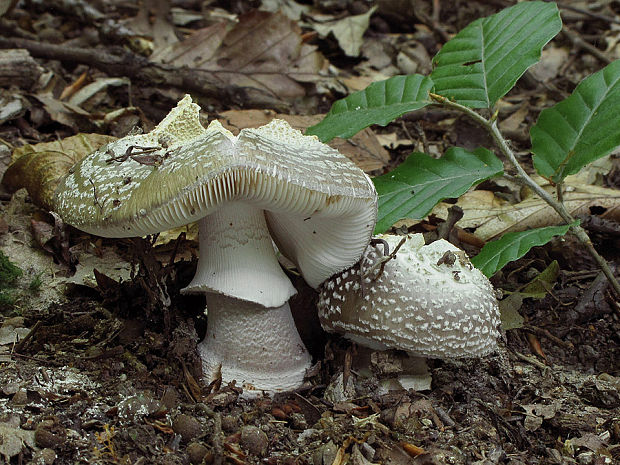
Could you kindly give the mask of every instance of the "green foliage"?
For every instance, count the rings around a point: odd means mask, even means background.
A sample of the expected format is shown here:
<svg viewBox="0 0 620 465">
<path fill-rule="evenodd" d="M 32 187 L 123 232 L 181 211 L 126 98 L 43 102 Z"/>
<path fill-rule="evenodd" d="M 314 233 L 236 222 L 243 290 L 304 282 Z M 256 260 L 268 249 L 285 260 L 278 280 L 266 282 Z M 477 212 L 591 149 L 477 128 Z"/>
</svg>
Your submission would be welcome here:
<svg viewBox="0 0 620 465">
<path fill-rule="evenodd" d="M 576 173 L 587 164 L 610 153 L 620 142 L 620 60 L 613 62 L 601 70 L 584 79 L 570 96 L 556 105 L 541 112 L 537 122 L 531 129 L 532 149 L 534 156 L 534 164 L 539 174 L 556 182 L 561 182 L 566 176 Z"/>
<path fill-rule="evenodd" d="M 383 81 L 379 81 L 371 84 L 365 90 L 354 93 L 345 98 L 335 102 L 327 115 L 320 123 L 307 129 L 306 134 L 318 136 L 320 140 L 326 142 L 336 137 L 349 138 L 370 125 L 377 124 L 385 126 L 396 118 L 404 114 L 421 108 L 430 103 L 428 96 L 433 84 L 430 78 L 415 74 L 408 76 L 395 76 Z"/>
<path fill-rule="evenodd" d="M 471 259 L 475 267 L 479 269 L 489 278 L 493 275 L 505 265 L 510 262 L 518 259 L 525 255 L 532 247 L 543 245 L 550 241 L 553 237 L 566 234 L 571 226 L 579 224 L 576 222 L 570 225 L 553 226 L 518 232 L 507 233 L 499 239 L 494 241 L 489 242 L 481 249 L 480 253 Z"/>
<path fill-rule="evenodd" d="M 11 307 L 15 302 L 15 298 L 10 289 L 9 289 L 22 274 L 22 270 L 12 263 L 6 255 L 0 250 L 0 308 Z"/>
<path fill-rule="evenodd" d="M 9 259 L 4 253 L 5 252 L 0 251 L 0 289 L 3 289 L 13 284 L 22 274 L 22 270 L 12 263 Z"/>
<path fill-rule="evenodd" d="M 503 139 L 495 121 L 475 113 L 471 108 L 491 108 L 509 91 L 526 70 L 540 59 L 542 47 L 560 31 L 562 26 L 557 6 L 550 2 L 533 1 L 519 3 L 494 15 L 474 21 L 446 43 L 433 60 L 434 69 L 430 76 L 398 76 L 372 84 L 366 89 L 336 102 L 323 121 L 306 131 L 326 141 L 334 137 L 350 137 L 360 130 L 373 124 L 385 125 L 397 117 L 430 104 L 455 108 L 477 121 L 497 140 Z M 613 63 L 583 81 L 569 98 L 542 112 L 531 132 L 535 166 L 539 173 L 557 183 L 587 164 L 608 153 L 620 144 L 620 61 Z M 503 172 L 501 162 L 487 150 L 479 148 L 472 153 L 460 148 L 450 148 L 441 159 L 434 159 L 424 154 L 415 153 L 393 171 L 374 180 L 379 196 L 379 211 L 375 233 L 384 232 L 401 218 L 424 218 L 439 200 L 460 196 L 473 185 Z M 509 234 L 485 246 L 472 262 L 489 277 L 510 261 L 520 258 L 534 246 L 543 245 L 557 235 L 566 233 L 572 225 L 562 225 Z M 519 164 L 505 142 L 498 147 L 515 164 Z M 538 193 L 558 211 L 565 212 L 552 198 Z M 519 175 L 535 189 L 539 187 L 524 172 Z M 429 101 L 431 91 L 446 99 Z M 569 214 L 560 213 L 568 220 Z"/>
<path fill-rule="evenodd" d="M 403 218 L 423 219 L 439 201 L 460 196 L 472 186 L 503 172 L 503 163 L 488 149 L 479 148 L 472 152 L 453 146 L 439 159 L 435 159 L 423 153 L 413 153 L 404 162 L 391 172 L 373 180 L 379 196 L 379 210 L 375 233 L 385 232 L 397 221 Z"/>
<path fill-rule="evenodd" d="M 36 293 L 40 292 L 40 291 L 42 284 L 42 272 L 39 272 L 32 278 L 30 282 L 28 287 L 31 292 Z"/>
<path fill-rule="evenodd" d="M 16 302 L 16 298 L 13 294 L 13 293 L 7 290 L 0 290 L 0 310 L 14 306 L 15 302 Z"/>
<path fill-rule="evenodd" d="M 524 297 L 541 299 L 548 295 L 556 282 L 560 273 L 560 268 L 559 263 L 554 259 L 547 267 L 530 281 L 519 293 Z"/>
<path fill-rule="evenodd" d="M 540 59 L 542 47 L 547 43 L 561 30 L 562 24 L 557 7 L 554 3 L 538 2 L 523 2 L 491 16 L 474 21 L 446 43 L 433 60 L 435 67 L 431 77 L 435 85 L 435 93 L 454 100 L 463 105 L 474 108 L 490 108 L 511 89 L 522 74 L 532 65 Z"/>
</svg>

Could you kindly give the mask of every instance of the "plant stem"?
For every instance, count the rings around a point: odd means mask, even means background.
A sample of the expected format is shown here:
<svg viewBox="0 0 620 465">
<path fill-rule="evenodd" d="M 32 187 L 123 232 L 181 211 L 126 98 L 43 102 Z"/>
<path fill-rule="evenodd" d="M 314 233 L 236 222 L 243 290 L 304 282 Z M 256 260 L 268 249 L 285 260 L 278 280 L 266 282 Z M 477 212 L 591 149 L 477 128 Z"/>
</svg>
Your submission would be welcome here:
<svg viewBox="0 0 620 465">
<path fill-rule="evenodd" d="M 517 171 L 517 176 L 541 198 L 555 210 L 566 224 L 571 224 L 575 222 L 575 218 L 571 215 L 562 202 L 557 200 L 545 190 L 533 179 L 529 175 L 522 167 L 508 143 L 501 133 L 494 118 L 488 120 L 473 110 L 450 100 L 440 95 L 431 93 L 430 96 L 432 100 L 446 107 L 451 108 L 465 114 L 485 129 L 493 138 L 502 153 L 510 162 Z M 614 275 L 606 260 L 596 251 L 586 231 L 579 224 L 575 224 L 570 227 L 572 232 L 582 244 L 584 244 L 587 250 L 597 263 L 609 281 L 618 296 L 620 296 L 620 284 Z"/>
</svg>

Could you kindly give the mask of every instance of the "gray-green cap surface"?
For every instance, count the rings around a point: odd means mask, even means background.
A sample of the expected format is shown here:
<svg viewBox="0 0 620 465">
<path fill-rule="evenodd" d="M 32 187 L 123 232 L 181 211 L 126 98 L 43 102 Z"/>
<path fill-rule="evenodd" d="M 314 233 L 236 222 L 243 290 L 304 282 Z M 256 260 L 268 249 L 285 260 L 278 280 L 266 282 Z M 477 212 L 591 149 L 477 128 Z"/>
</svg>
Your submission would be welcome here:
<svg viewBox="0 0 620 465">
<path fill-rule="evenodd" d="M 256 129 L 244 129 L 236 137 L 215 121 L 205 129 L 198 120 L 199 107 L 186 96 L 154 130 L 146 134 L 128 136 L 111 143 L 80 161 L 62 181 L 56 191 L 55 209 L 67 223 L 87 232 L 106 237 L 130 237 L 156 233 L 198 220 L 233 201 L 245 202 L 264 210 L 272 237 L 283 254 L 298 266 L 308 283 L 315 287 L 335 273 L 353 264 L 361 255 L 372 233 L 376 216 L 376 193 L 370 179 L 347 158 L 314 137 L 305 136 L 280 119 Z"/>
</svg>

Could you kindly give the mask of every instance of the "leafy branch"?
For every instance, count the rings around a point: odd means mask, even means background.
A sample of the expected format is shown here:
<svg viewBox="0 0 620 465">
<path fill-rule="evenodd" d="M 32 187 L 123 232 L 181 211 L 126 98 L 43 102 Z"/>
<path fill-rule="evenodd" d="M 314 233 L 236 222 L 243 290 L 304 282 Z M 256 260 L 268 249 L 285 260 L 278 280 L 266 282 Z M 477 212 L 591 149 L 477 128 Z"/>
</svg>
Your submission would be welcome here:
<svg viewBox="0 0 620 465">
<path fill-rule="evenodd" d="M 595 249 L 587 233 L 572 216 L 561 201 L 557 200 L 539 185 L 523 168 L 498 127 L 496 118 L 487 119 L 469 108 L 434 93 L 429 93 L 431 99 L 446 107 L 456 110 L 463 113 L 476 122 L 490 134 L 503 154 L 510 162 L 517 172 L 519 178 L 559 214 L 562 219 L 570 226 L 570 230 L 585 247 L 597 263 L 618 295 L 620 295 L 620 286 L 607 262 Z M 472 261 L 476 266 L 476 260 Z M 557 186 L 560 190 L 562 186 Z M 547 242 L 550 238 L 541 245 Z"/>
<path fill-rule="evenodd" d="M 572 216 L 563 202 L 563 183 L 566 176 L 576 173 L 589 163 L 610 153 L 620 142 L 620 61 L 612 62 L 602 70 L 584 79 L 567 99 L 541 112 L 538 121 L 531 129 L 533 161 L 536 171 L 556 186 L 556 197 L 546 191 L 524 170 L 498 126 L 495 105 L 514 85 L 527 69 L 539 60 L 542 49 L 563 27 L 555 3 L 535 1 L 519 3 L 494 15 L 474 21 L 446 43 L 433 59 L 434 69 L 430 76 L 397 76 L 378 82 L 335 103 L 322 122 L 306 131 L 326 141 L 334 137 L 349 137 L 372 124 L 386 125 L 397 117 L 429 105 L 438 105 L 461 112 L 481 126 L 491 135 L 500 151 L 516 171 L 516 179 L 528 186 L 558 213 L 565 225 L 506 234 L 498 240 L 487 243 L 472 261 L 489 277 L 510 261 L 520 258 L 532 247 L 545 244 L 553 237 L 571 231 L 590 253 L 620 296 L 620 287 L 607 262 L 598 254 L 586 232 Z M 379 212 L 376 233 L 384 232 L 401 218 L 422 219 L 441 199 L 459 197 L 471 187 L 491 177 L 503 175 L 503 163 L 488 150 L 480 148 L 472 152 L 452 146 L 439 160 L 422 153 L 415 153 L 393 171 L 374 179 L 379 196 Z M 473 110 L 486 107 L 492 116 L 487 118 Z"/>
</svg>

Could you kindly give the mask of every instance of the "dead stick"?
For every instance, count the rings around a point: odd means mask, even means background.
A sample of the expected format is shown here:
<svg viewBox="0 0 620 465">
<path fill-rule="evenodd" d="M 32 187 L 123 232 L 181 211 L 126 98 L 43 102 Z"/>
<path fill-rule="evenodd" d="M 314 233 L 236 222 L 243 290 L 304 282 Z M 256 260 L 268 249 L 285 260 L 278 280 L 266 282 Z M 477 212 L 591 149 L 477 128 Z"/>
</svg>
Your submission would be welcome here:
<svg viewBox="0 0 620 465">
<path fill-rule="evenodd" d="M 264 91 L 256 88 L 227 85 L 214 81 L 209 73 L 203 70 L 176 67 L 152 62 L 146 58 L 135 54 L 119 47 L 104 49 L 82 49 L 18 38 L 10 38 L 0 37 L 0 49 L 26 49 L 35 57 L 86 64 L 101 70 L 111 76 L 126 76 L 150 85 L 165 85 L 200 94 L 230 101 L 235 104 L 242 105 L 246 107 L 272 108 L 282 112 L 288 108 L 287 103 Z"/>
<path fill-rule="evenodd" d="M 41 324 L 41 322 L 39 319 L 31 329 L 27 335 L 18 343 L 14 346 L 14 352 L 18 353 L 22 352 L 21 351 L 32 337 L 33 337 L 36 332 Z"/>
</svg>

